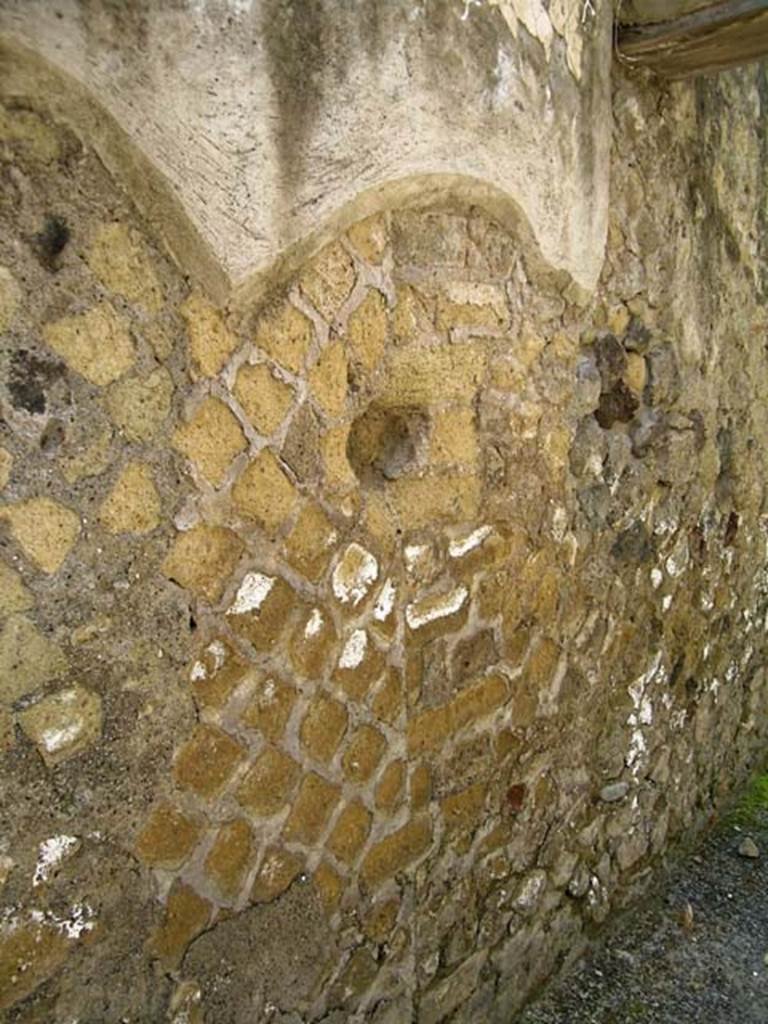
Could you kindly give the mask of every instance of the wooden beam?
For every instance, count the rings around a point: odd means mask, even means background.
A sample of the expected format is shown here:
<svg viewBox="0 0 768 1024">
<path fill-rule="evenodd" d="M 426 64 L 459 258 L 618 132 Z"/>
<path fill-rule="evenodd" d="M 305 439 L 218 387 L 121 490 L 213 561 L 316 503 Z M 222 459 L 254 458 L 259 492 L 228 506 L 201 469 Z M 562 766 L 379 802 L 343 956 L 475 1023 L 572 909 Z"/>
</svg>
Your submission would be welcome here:
<svg viewBox="0 0 768 1024">
<path fill-rule="evenodd" d="M 641 25 L 620 25 L 617 34 L 618 58 L 628 64 L 649 67 L 661 75 L 672 78 L 682 78 L 719 71 L 768 56 L 768 0 L 721 0 L 704 8 L 668 21 Z"/>
</svg>

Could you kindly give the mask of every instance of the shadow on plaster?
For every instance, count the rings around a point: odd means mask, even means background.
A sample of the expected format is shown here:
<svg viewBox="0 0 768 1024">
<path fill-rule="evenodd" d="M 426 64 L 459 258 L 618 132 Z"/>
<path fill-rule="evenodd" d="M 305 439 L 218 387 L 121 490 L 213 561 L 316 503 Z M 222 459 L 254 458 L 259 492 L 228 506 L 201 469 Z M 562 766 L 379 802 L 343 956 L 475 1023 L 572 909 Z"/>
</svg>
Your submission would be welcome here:
<svg viewBox="0 0 768 1024">
<path fill-rule="evenodd" d="M 0 95 L 38 104 L 40 109 L 71 128 L 95 152 L 113 178 L 133 200 L 152 233 L 184 274 L 205 290 L 212 300 L 241 316 L 263 303 L 270 292 L 280 288 L 315 254 L 358 221 L 385 211 L 454 204 L 481 209 L 517 238 L 529 277 L 562 291 L 575 282 L 567 271 L 555 268 L 544 259 L 525 212 L 509 194 L 479 178 L 441 173 L 414 175 L 392 180 L 357 194 L 353 200 L 340 207 L 316 229 L 278 252 L 267 269 L 260 269 L 240 282 L 232 280 L 196 227 L 168 180 L 92 93 L 71 76 L 13 38 L 0 33 Z"/>
</svg>

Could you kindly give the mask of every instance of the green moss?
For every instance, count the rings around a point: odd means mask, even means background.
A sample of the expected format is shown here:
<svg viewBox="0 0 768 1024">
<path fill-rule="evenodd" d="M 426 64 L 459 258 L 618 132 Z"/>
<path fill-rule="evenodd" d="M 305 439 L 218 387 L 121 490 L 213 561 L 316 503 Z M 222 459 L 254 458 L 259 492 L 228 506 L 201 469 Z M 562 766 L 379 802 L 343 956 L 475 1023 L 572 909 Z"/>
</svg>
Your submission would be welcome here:
<svg viewBox="0 0 768 1024">
<path fill-rule="evenodd" d="M 747 825 L 754 824 L 763 817 L 768 810 L 768 772 L 764 771 L 754 777 L 750 784 L 729 815 L 727 821 L 732 824 Z"/>
</svg>

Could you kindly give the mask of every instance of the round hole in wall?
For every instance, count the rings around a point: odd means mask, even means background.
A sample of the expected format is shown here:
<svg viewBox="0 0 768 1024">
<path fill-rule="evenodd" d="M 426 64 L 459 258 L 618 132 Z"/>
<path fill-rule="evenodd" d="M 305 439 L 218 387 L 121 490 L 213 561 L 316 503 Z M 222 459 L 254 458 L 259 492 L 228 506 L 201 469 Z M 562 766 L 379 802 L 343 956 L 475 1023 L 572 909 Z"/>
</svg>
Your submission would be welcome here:
<svg viewBox="0 0 768 1024">
<path fill-rule="evenodd" d="M 429 427 L 429 417 L 424 409 L 416 406 L 400 407 L 389 407 L 373 403 L 352 423 L 347 442 L 347 456 L 350 464 L 361 483 L 370 487 L 383 487 L 385 483 L 416 472 L 425 465 Z"/>
</svg>

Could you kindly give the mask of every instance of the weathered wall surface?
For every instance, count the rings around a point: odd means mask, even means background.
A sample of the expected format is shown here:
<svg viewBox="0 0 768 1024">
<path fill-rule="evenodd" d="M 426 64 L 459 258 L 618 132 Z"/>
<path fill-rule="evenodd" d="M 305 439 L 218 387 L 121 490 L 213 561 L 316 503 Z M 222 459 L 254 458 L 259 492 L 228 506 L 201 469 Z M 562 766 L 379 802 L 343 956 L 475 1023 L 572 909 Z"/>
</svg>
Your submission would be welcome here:
<svg viewBox="0 0 768 1024">
<path fill-rule="evenodd" d="M 579 4 L 556 2 L 548 15 L 541 2 L 456 0 L 301 0 L 238 0 L 167 3 L 93 3 L 82 0 L 6 0 L 0 8 L 0 31 L 72 76 L 58 108 L 84 125 L 118 180 L 128 178 L 135 198 L 184 265 L 206 279 L 218 278 L 221 299 L 228 284 L 253 289 L 281 256 L 293 263 L 353 221 L 424 190 L 424 176 L 463 179 L 461 187 L 504 197 L 523 211 L 545 258 L 590 289 L 599 275 L 607 217 L 611 8 L 603 1 L 582 19 Z M 150 162 L 139 167 L 82 96 L 74 103 L 78 85 L 85 86 Z M 41 69 L 26 72 L 18 55 L 8 57 L 29 92 L 40 88 Z M 48 86 L 45 101 L 57 105 L 57 89 Z M 191 224 L 177 221 L 179 198 Z"/>
<path fill-rule="evenodd" d="M 259 303 L 220 305 L 187 280 L 89 145 L 11 78 L 0 109 L 0 311 L 3 419 L 0 425 L 0 821 L 0 1006 L 10 1022 L 143 1021 L 504 1022 L 609 913 L 639 893 L 671 842 L 702 822 L 765 747 L 766 713 L 765 327 L 764 69 L 696 84 L 617 83 L 608 253 L 593 296 L 541 257 L 524 225 L 514 231 L 458 190 L 356 221 Z"/>
</svg>

